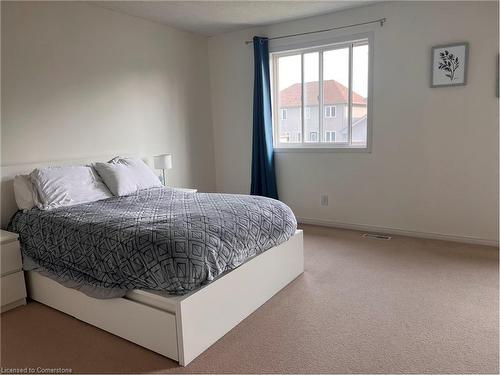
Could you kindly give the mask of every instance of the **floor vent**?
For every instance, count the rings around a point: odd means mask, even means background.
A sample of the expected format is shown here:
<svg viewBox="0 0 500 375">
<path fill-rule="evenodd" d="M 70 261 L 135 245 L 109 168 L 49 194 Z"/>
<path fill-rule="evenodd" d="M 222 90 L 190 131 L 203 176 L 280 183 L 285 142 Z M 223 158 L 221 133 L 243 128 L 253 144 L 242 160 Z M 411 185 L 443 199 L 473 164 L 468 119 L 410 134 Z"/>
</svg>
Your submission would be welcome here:
<svg viewBox="0 0 500 375">
<path fill-rule="evenodd" d="M 393 238 L 387 235 L 372 233 L 365 233 L 361 236 L 363 237 L 372 239 L 385 240 L 390 240 Z"/>
</svg>

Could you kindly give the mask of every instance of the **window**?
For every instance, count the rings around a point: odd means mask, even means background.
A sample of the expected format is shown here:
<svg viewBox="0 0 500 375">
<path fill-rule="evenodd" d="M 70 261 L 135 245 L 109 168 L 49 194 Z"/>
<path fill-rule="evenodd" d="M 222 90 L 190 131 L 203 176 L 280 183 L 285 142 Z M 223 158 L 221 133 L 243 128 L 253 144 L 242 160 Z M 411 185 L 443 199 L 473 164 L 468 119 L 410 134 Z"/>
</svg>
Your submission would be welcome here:
<svg viewBox="0 0 500 375">
<path fill-rule="evenodd" d="M 287 109 L 281 109 L 280 112 L 280 119 L 282 120 L 286 120 L 287 118 Z"/>
<path fill-rule="evenodd" d="M 334 131 L 326 131 L 325 134 L 325 142 L 335 142 L 336 140 L 336 132 Z"/>
<path fill-rule="evenodd" d="M 275 149 L 357 149 L 368 150 L 371 121 L 369 87 L 372 78 L 369 73 L 372 38 L 371 34 L 354 40 L 338 40 L 326 45 L 301 46 L 292 50 L 271 51 L 273 102 L 274 119 L 280 119 L 273 123 Z M 282 142 L 286 134 L 304 134 L 304 136 L 295 138 L 292 142 L 288 141 Z"/>
<path fill-rule="evenodd" d="M 332 118 L 336 117 L 336 106 L 325 106 L 325 118 Z"/>
</svg>

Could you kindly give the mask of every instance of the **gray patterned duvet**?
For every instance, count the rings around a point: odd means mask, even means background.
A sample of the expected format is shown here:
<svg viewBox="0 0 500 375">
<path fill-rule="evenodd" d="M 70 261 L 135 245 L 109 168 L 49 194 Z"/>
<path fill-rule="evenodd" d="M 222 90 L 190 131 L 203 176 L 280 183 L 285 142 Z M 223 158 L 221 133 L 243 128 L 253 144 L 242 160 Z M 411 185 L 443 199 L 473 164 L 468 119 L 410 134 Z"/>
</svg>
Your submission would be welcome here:
<svg viewBox="0 0 500 375">
<path fill-rule="evenodd" d="M 136 289 L 165 291 L 171 294 L 184 294 L 212 281 L 221 274 L 237 267 L 250 258 L 289 239 L 296 231 L 296 220 L 290 208 L 278 201 L 256 196 L 221 194 L 187 193 L 168 188 L 152 188 L 130 196 L 111 198 L 95 202 L 45 211 L 35 209 L 25 212 L 17 211 L 8 228 L 19 233 L 25 269 L 39 269 L 64 284 L 81 290 L 95 297 L 107 298 L 125 294 L 127 290 Z"/>
</svg>

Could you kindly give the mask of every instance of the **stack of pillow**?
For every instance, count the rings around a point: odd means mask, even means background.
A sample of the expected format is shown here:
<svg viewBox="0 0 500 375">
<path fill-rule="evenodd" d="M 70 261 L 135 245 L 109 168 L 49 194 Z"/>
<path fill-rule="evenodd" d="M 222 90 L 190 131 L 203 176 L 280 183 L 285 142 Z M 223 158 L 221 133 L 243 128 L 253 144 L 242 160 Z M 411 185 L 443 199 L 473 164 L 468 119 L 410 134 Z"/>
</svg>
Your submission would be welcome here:
<svg viewBox="0 0 500 375">
<path fill-rule="evenodd" d="M 151 169 L 141 159 L 121 158 L 117 157 L 106 163 L 96 163 L 84 166 L 71 166 L 51 167 L 36 169 L 29 175 L 19 175 L 14 178 L 14 191 L 17 204 L 20 210 L 28 210 L 34 207 L 44 210 L 49 210 L 55 208 L 91 202 L 116 196 L 124 196 L 133 194 L 140 190 L 162 186 L 161 182 Z"/>
</svg>

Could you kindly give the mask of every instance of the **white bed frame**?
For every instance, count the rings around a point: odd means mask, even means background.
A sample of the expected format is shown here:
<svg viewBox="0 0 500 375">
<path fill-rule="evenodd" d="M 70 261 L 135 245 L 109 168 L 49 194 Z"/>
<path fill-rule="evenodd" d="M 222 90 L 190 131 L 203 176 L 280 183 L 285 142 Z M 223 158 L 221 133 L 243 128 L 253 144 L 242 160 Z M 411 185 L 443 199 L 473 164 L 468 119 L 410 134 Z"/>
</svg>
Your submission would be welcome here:
<svg viewBox="0 0 500 375">
<path fill-rule="evenodd" d="M 76 290 L 68 288 L 34 271 L 26 272 L 28 287 L 28 296 L 35 300 L 174 360 L 184 367 L 303 272 L 303 233 L 299 229 L 288 241 L 257 256 L 211 283 L 193 292 L 183 296 L 166 296 L 150 292 L 136 290 L 128 293 L 125 297 L 106 300 L 92 298 Z M 51 165 L 78 165 L 93 161 L 110 160 L 110 155 L 97 158 L 19 165 L 2 167 L 1 215 L 3 228 L 16 208 L 11 181 L 16 174 L 29 173 L 34 168 Z"/>
</svg>

